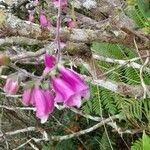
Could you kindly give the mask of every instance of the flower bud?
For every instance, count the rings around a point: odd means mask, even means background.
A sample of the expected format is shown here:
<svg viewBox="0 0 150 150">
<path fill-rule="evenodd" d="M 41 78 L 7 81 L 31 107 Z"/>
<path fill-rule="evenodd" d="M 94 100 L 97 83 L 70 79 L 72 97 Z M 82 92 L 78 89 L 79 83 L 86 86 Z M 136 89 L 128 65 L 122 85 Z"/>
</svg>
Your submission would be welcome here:
<svg viewBox="0 0 150 150">
<path fill-rule="evenodd" d="M 49 21 L 44 13 L 45 12 L 41 12 L 39 19 L 40 24 L 43 28 L 44 27 L 50 28 L 51 26 L 51 25 L 50 21 Z"/>
<path fill-rule="evenodd" d="M 67 26 L 71 29 L 76 27 L 76 23 L 73 19 L 69 19 L 67 22 Z"/>
<path fill-rule="evenodd" d="M 19 85 L 17 80 L 14 80 L 10 78 L 9 77 L 6 81 L 6 82 L 3 89 L 5 93 L 12 95 L 16 94 L 19 89 Z"/>
<path fill-rule="evenodd" d="M 47 52 L 44 56 L 44 63 L 45 65 L 44 74 L 46 74 L 54 67 L 56 62 L 56 58 L 52 55 L 49 55 Z"/>
</svg>

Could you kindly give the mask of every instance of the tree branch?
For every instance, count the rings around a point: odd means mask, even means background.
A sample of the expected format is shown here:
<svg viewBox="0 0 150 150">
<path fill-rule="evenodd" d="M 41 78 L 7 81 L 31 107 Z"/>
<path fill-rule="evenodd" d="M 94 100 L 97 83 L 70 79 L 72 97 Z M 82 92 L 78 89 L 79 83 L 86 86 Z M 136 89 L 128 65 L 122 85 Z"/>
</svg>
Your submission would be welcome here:
<svg viewBox="0 0 150 150">
<path fill-rule="evenodd" d="M 91 43 L 92 41 L 107 42 L 114 43 L 118 43 L 127 45 L 131 47 L 134 47 L 134 43 L 130 41 L 133 36 L 133 34 L 128 34 L 123 31 L 111 29 L 109 30 L 100 29 L 102 30 L 77 29 L 72 29 L 72 32 L 71 32 L 66 28 L 62 28 L 61 32 L 60 30 L 60 35 L 61 41 L 69 41 L 76 42 Z M 2 34 L 1 32 L 1 37 L 10 35 L 13 36 L 13 35 L 17 36 L 23 36 L 25 37 L 45 40 L 49 39 L 50 40 L 54 40 L 56 33 L 56 28 L 52 27 L 51 26 L 50 30 L 46 29 L 45 30 L 41 29 L 39 25 L 32 23 L 29 24 L 25 21 L 24 21 L 9 13 L 4 13 L 4 17 L 5 16 L 2 22 L 3 26 L 1 29 L 3 32 Z M 148 49 L 150 46 L 148 43 L 148 41 L 150 41 L 146 36 L 145 38 L 147 39 L 145 45 L 145 49 Z M 145 40 L 144 42 L 142 38 L 142 43 L 138 42 L 138 46 L 141 47 L 143 47 Z M 9 32 L 6 31 L 9 30 Z"/>
<path fill-rule="evenodd" d="M 87 129 L 83 130 L 81 130 L 81 131 L 66 135 L 62 136 L 50 136 L 48 139 L 48 137 L 45 139 L 45 137 L 42 138 L 42 140 L 46 140 L 46 141 L 48 140 L 59 141 L 66 140 L 71 138 L 80 136 L 91 132 L 97 129 L 107 123 L 118 118 L 118 116 L 112 116 L 106 119 L 104 119 L 99 123 L 98 123 L 95 125 Z M 38 129 L 35 127 L 28 127 L 26 128 L 25 128 L 9 132 L 7 132 L 3 135 L 7 136 L 10 136 L 22 133 L 35 131 Z M 4 136 L 2 135 L 4 134 L 0 134 L 0 137 Z M 37 141 L 39 141 L 38 139 Z"/>
<path fill-rule="evenodd" d="M 141 59 L 139 58 L 135 59 L 135 58 L 128 60 L 122 60 L 111 58 L 106 57 L 94 54 L 93 53 L 93 58 L 100 61 L 105 61 L 106 62 L 118 64 L 122 66 L 132 67 L 133 68 L 139 69 L 143 66 L 139 64 L 132 61 L 135 61 Z M 150 68 L 146 67 L 144 67 L 143 70 L 144 71 L 148 72 L 149 74 L 150 72 Z M 144 56 L 145 58 L 149 58 L 150 56 L 148 55 Z"/>
</svg>

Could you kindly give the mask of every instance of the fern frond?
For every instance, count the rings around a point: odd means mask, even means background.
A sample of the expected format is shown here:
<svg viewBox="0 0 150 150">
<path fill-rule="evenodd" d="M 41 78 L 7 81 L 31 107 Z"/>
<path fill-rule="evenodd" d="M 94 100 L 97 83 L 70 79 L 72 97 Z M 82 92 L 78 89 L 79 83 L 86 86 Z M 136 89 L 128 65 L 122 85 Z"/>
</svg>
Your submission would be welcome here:
<svg viewBox="0 0 150 150">
<path fill-rule="evenodd" d="M 131 147 L 131 150 L 143 150 L 142 138 L 141 140 L 141 138 L 137 140 L 136 140 Z"/>
<path fill-rule="evenodd" d="M 131 147 L 131 150 L 149 150 L 150 148 L 150 136 L 148 136 L 145 132 L 144 130 L 142 138 L 140 138 L 136 141 L 135 141 Z"/>
<path fill-rule="evenodd" d="M 90 100 L 86 102 L 85 105 L 82 106 L 82 111 L 86 114 L 90 114 L 92 111 L 92 102 Z"/>
<path fill-rule="evenodd" d="M 116 100 L 116 105 L 121 115 L 122 115 L 129 119 L 141 121 L 142 119 L 142 112 L 143 112 L 142 108 L 143 102 L 140 100 L 132 99 L 128 99 L 121 97 L 117 96 L 115 100 Z"/>
<path fill-rule="evenodd" d="M 133 6 L 128 8 L 128 13 L 127 11 L 128 16 L 132 18 L 136 23 L 138 27 L 142 28 L 146 28 L 149 33 L 150 31 L 150 22 L 148 20 L 149 16 L 150 18 L 149 7 L 149 2 L 145 0 L 137 0 L 135 6 L 134 4 L 134 8 Z"/>
<path fill-rule="evenodd" d="M 100 97 L 102 102 L 103 106 L 105 109 L 107 111 L 111 114 L 116 114 L 117 112 L 117 110 L 115 102 L 113 96 L 111 92 L 107 90 L 102 90 Z"/>
<path fill-rule="evenodd" d="M 99 144 L 100 150 L 110 150 L 111 148 L 108 138 L 105 132 L 104 132 L 102 136 L 100 142 L 99 140 Z M 111 143 L 113 143 L 112 140 Z"/>
<path fill-rule="evenodd" d="M 129 84 L 132 85 L 130 84 L 134 85 L 132 84 L 136 85 L 141 83 L 139 73 L 139 71 L 138 71 L 133 68 L 125 68 L 124 71 L 125 74 L 123 75 L 128 78 L 125 78 L 129 80 L 126 80 L 128 84 Z"/>
<path fill-rule="evenodd" d="M 94 114 L 92 113 L 99 115 L 101 115 L 102 110 L 102 106 L 100 98 L 99 100 L 100 89 L 95 86 L 92 86 L 91 89 L 91 99 L 84 103 L 86 104 L 83 106 L 82 107 L 83 112 L 88 113 L 86 114 L 91 114 L 89 113 Z"/>
</svg>

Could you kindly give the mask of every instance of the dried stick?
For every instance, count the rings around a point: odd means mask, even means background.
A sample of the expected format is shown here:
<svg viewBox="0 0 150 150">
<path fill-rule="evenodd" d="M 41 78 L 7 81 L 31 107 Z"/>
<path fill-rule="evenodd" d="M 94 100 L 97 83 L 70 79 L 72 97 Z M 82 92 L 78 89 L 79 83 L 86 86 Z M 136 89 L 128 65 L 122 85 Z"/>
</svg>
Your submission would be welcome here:
<svg viewBox="0 0 150 150">
<path fill-rule="evenodd" d="M 143 97 L 145 100 L 147 93 L 149 97 L 150 95 L 149 90 L 148 90 L 146 85 L 144 81 L 143 75 L 143 71 L 145 67 L 149 62 L 150 58 L 149 60 L 149 57 L 147 57 L 144 63 L 141 67 L 140 70 L 140 74 L 141 84 L 143 88 Z M 149 54 L 149 51 L 147 51 L 147 54 Z"/>
<path fill-rule="evenodd" d="M 95 54 L 93 54 L 93 58 L 100 61 L 106 61 L 104 62 L 114 63 L 118 64 L 122 66 L 132 67 L 133 68 L 139 69 L 143 66 L 139 64 L 134 62 L 135 61 L 141 59 L 141 58 L 142 57 L 133 58 L 134 59 L 126 60 L 122 60 L 110 58 L 102 56 Z M 149 74 L 150 72 L 150 68 L 146 67 L 144 67 L 143 70 L 144 71 L 148 72 Z M 148 55 L 147 55 L 143 57 L 142 58 L 147 57 L 148 59 L 150 56 Z"/>
</svg>

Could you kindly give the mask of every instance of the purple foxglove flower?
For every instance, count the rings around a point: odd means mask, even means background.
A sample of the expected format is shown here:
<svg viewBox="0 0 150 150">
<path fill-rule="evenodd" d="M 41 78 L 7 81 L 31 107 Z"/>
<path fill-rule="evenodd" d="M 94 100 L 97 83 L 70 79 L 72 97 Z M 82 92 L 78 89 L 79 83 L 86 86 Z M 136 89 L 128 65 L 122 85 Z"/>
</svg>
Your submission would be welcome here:
<svg viewBox="0 0 150 150">
<path fill-rule="evenodd" d="M 69 84 L 74 91 L 81 95 L 81 97 L 83 97 L 85 99 L 89 99 L 90 95 L 89 87 L 87 86 L 83 79 L 81 79 L 79 75 L 75 72 L 73 70 L 67 69 L 63 67 L 59 67 L 60 75 L 61 78 Z"/>
<path fill-rule="evenodd" d="M 5 93 L 6 92 L 8 94 L 12 94 L 10 95 L 16 94 L 19 89 L 19 86 L 18 81 L 14 80 L 10 78 L 9 77 L 6 81 L 6 82 L 3 89 Z"/>
<path fill-rule="evenodd" d="M 67 26 L 72 29 L 73 28 L 77 27 L 76 26 L 75 20 L 74 22 L 71 18 L 70 20 L 67 21 Z"/>
<path fill-rule="evenodd" d="M 60 78 L 52 77 L 52 83 L 54 91 L 56 92 L 56 96 L 54 100 L 56 102 L 63 102 L 65 106 L 71 107 L 74 106 L 80 107 L 81 105 L 81 96 L 72 89 L 69 84 Z"/>
<path fill-rule="evenodd" d="M 29 104 L 34 105 L 34 103 L 33 99 L 34 101 L 33 96 L 34 88 L 30 88 L 32 89 L 28 89 L 23 92 L 22 99 L 22 103 L 26 106 L 31 105 Z"/>
<path fill-rule="evenodd" d="M 45 123 L 47 120 L 49 116 L 49 114 L 53 112 L 54 106 L 54 101 L 52 96 L 50 92 L 49 91 L 45 91 L 39 88 L 35 88 L 34 90 L 33 97 L 35 103 L 36 111 L 36 116 L 41 119 L 41 123 Z"/>
<path fill-rule="evenodd" d="M 62 9 L 66 9 L 67 5 L 68 1 L 67 3 L 67 0 L 61 0 L 61 6 Z M 56 8 L 59 8 L 60 7 L 59 3 L 60 4 L 59 2 L 60 0 L 53 0 L 53 3 Z"/>
<path fill-rule="evenodd" d="M 42 12 L 40 15 L 40 25 L 43 27 L 50 27 L 51 25 L 44 13 Z"/>
<path fill-rule="evenodd" d="M 49 110 L 48 109 L 49 113 L 52 113 L 54 109 L 54 98 L 50 91 L 49 90 L 45 90 L 44 93 L 44 95 L 49 107 L 48 106 Z"/>
<path fill-rule="evenodd" d="M 71 98 L 64 102 L 64 105 L 67 107 L 71 107 L 75 106 L 79 108 L 80 108 L 82 103 L 81 102 L 81 96 L 77 94 L 76 94 L 71 97 Z"/>
<path fill-rule="evenodd" d="M 54 66 L 56 61 L 55 57 L 46 53 L 44 57 L 44 63 L 45 65 L 44 74 L 47 74 Z"/>
<path fill-rule="evenodd" d="M 39 0 L 34 0 L 33 4 L 36 6 L 39 2 Z"/>
</svg>

